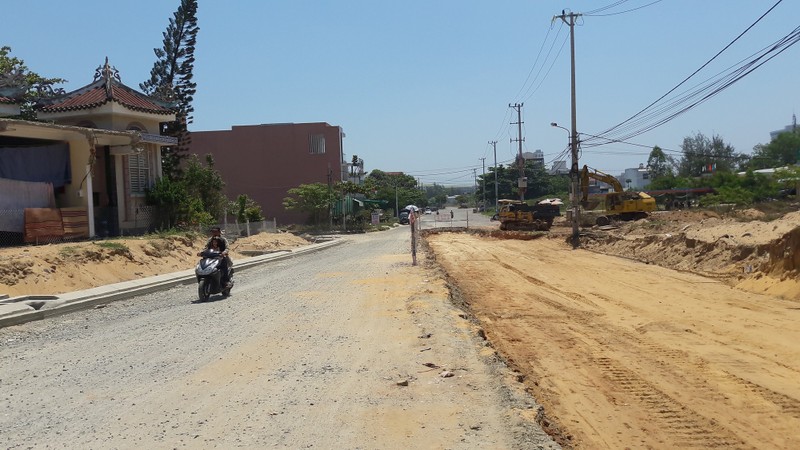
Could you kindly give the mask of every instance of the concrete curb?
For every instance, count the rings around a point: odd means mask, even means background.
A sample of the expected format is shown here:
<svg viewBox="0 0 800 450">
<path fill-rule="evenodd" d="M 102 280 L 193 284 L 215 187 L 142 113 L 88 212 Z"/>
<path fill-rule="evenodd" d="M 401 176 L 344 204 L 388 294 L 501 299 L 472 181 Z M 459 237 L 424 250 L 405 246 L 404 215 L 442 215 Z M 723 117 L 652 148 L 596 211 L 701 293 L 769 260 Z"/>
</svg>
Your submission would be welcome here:
<svg viewBox="0 0 800 450">
<path fill-rule="evenodd" d="M 61 315 L 128 298 L 170 288 L 174 286 L 196 282 L 193 268 L 188 270 L 136 280 L 132 280 L 54 296 L 26 296 L 9 298 L 0 295 L 0 328 Z M 288 250 L 237 260 L 234 265 L 237 272 L 255 267 L 265 263 L 287 259 L 304 254 L 323 250 L 344 243 L 344 239 L 335 239 L 329 241 Z M 40 306 L 36 310 L 30 304 Z"/>
</svg>

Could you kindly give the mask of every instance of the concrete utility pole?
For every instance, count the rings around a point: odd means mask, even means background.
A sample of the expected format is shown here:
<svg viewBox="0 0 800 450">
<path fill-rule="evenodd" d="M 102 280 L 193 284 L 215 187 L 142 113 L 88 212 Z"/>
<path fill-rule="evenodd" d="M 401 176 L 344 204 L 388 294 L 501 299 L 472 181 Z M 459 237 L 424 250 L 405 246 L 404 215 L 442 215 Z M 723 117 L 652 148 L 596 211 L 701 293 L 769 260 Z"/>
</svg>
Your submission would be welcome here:
<svg viewBox="0 0 800 450">
<path fill-rule="evenodd" d="M 486 204 L 486 189 L 485 168 L 485 157 L 481 158 L 479 158 L 482 162 L 482 177 L 483 185 L 482 189 L 483 195 L 483 206 L 485 210 Z"/>
<path fill-rule="evenodd" d="M 332 195 L 332 171 L 330 163 L 328 165 L 327 179 L 328 183 L 328 194 L 329 198 L 328 202 L 329 210 L 329 226 L 330 230 L 333 230 L 333 218 Z"/>
<path fill-rule="evenodd" d="M 517 159 L 519 170 L 518 186 L 520 194 L 520 200 L 524 201 L 524 196 L 527 185 L 524 169 L 525 163 L 522 153 L 522 147 L 524 140 L 521 134 L 521 127 L 522 123 L 521 116 L 521 108 L 523 107 L 524 103 L 511 105 L 508 106 L 517 110 L 518 121 L 510 124 L 518 124 L 518 138 L 509 140 L 512 142 L 517 141 L 519 145 L 519 151 Z"/>
<path fill-rule="evenodd" d="M 496 149 L 496 145 L 497 141 L 489 141 L 489 144 L 493 145 L 494 161 L 494 165 L 495 171 L 494 169 L 495 185 L 495 213 L 497 213 L 499 208 L 498 195 L 498 177 L 497 170 Z"/>
<path fill-rule="evenodd" d="M 475 205 L 477 210 L 478 205 L 477 192 L 477 180 L 476 169 L 473 169 L 474 183 L 474 192 L 473 196 L 475 200 Z"/>
<path fill-rule="evenodd" d="M 576 103 L 576 81 L 575 58 L 574 31 L 575 20 L 582 14 L 566 13 L 562 10 L 562 14 L 553 18 L 559 18 L 570 27 L 571 61 L 571 147 L 572 165 L 570 170 L 572 193 L 571 197 L 572 215 L 572 242 L 573 248 L 579 247 L 579 216 L 578 197 L 579 185 L 578 174 L 579 170 L 578 155 L 578 143 Z"/>
</svg>

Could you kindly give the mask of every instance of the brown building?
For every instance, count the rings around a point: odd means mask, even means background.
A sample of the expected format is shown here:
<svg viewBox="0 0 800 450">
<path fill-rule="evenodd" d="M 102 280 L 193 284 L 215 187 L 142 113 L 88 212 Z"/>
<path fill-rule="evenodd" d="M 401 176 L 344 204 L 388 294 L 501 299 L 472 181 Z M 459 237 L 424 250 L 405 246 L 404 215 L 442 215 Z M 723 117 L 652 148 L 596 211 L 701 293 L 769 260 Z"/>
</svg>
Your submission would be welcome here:
<svg viewBox="0 0 800 450">
<path fill-rule="evenodd" d="M 231 201 L 242 194 L 246 194 L 261 206 L 264 216 L 276 219 L 278 225 L 308 222 L 308 213 L 284 210 L 283 199 L 288 196 L 288 190 L 302 184 L 321 183 L 325 184 L 348 180 L 348 166 L 344 159 L 343 144 L 344 133 L 340 127 L 323 123 L 239 125 L 233 126 L 231 130 L 191 132 L 191 152 L 200 156 L 202 161 L 207 153 L 213 156 L 216 170 L 220 173 L 226 185 L 225 194 Z"/>
</svg>

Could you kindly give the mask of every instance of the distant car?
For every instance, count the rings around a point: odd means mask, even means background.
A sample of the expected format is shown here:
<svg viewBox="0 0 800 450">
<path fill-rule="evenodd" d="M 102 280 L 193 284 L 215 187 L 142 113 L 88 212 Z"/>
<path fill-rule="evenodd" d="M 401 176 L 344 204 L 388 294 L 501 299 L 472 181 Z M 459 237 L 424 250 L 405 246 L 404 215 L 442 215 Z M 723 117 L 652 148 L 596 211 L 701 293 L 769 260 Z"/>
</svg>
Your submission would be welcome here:
<svg viewBox="0 0 800 450">
<path fill-rule="evenodd" d="M 425 214 L 432 214 L 432 210 L 430 208 L 426 208 L 424 211 Z"/>
<path fill-rule="evenodd" d="M 404 210 L 399 212 L 399 223 L 402 225 L 409 224 L 410 222 L 409 216 L 410 212 L 408 210 Z"/>
</svg>

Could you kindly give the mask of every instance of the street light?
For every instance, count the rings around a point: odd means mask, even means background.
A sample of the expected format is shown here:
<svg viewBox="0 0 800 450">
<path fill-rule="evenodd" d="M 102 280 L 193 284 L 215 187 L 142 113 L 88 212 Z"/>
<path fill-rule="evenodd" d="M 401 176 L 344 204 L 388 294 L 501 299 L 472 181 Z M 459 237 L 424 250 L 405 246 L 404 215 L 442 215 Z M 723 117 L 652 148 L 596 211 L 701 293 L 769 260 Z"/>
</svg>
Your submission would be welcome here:
<svg viewBox="0 0 800 450">
<path fill-rule="evenodd" d="M 579 224 L 579 220 L 578 216 L 579 212 L 578 201 L 578 168 L 577 153 L 578 133 L 574 130 L 575 126 L 574 117 L 573 115 L 573 130 L 571 131 L 564 127 L 560 126 L 555 122 L 551 122 L 551 126 L 565 130 L 569 133 L 569 146 L 572 151 L 572 167 L 570 171 L 571 185 L 571 209 L 572 215 L 571 219 L 573 232 L 572 237 L 573 248 L 577 248 L 578 244 Z"/>
<path fill-rule="evenodd" d="M 564 127 L 560 126 L 555 122 L 551 122 L 550 125 L 553 127 L 559 128 L 564 130 L 571 134 L 570 130 Z"/>
</svg>

